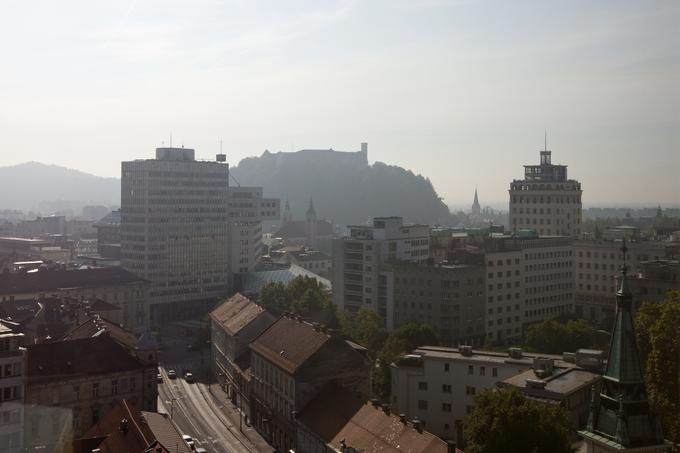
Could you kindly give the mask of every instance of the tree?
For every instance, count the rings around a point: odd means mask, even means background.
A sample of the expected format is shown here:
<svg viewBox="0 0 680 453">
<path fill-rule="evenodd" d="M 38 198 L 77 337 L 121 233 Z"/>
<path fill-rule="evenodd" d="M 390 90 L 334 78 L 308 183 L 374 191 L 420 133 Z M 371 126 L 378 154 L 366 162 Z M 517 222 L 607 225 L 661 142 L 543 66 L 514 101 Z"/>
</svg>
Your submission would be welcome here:
<svg viewBox="0 0 680 453">
<path fill-rule="evenodd" d="M 389 397 L 391 390 L 391 370 L 390 365 L 394 362 L 402 355 L 413 350 L 418 347 L 428 345 L 436 346 L 440 344 L 439 336 L 436 330 L 428 324 L 415 322 L 410 322 L 400 327 L 389 334 L 378 356 L 377 365 L 374 370 L 373 381 L 373 390 L 380 398 L 385 399 Z"/>
<path fill-rule="evenodd" d="M 581 348 L 592 348 L 601 349 L 606 347 L 608 336 L 599 332 L 584 320 L 578 319 L 566 319 L 566 322 L 560 322 L 556 319 L 551 319 L 529 327 L 525 340 L 525 346 L 531 350 L 543 353 L 560 354 L 566 351 L 574 351 Z"/>
<path fill-rule="evenodd" d="M 339 327 L 338 318 L 336 308 L 332 303 L 324 288 L 316 279 L 305 276 L 297 276 L 286 285 L 281 283 L 269 282 L 261 290 L 259 302 L 263 307 L 276 314 L 281 314 L 287 311 L 296 313 L 333 328 Z"/>
<path fill-rule="evenodd" d="M 525 398 L 517 389 L 511 388 L 482 390 L 475 398 L 474 408 L 465 421 L 466 453 L 570 453 L 574 450 L 570 447 L 569 434 L 572 428 L 568 415 L 563 408 L 557 405 L 542 403 Z"/>
<path fill-rule="evenodd" d="M 362 307 L 353 318 L 350 318 L 344 313 L 341 324 L 344 334 L 368 349 L 370 356 L 374 358 L 378 355 L 384 344 L 388 335 L 383 326 L 383 322 L 376 312 L 368 308 Z"/>
<path fill-rule="evenodd" d="M 680 291 L 668 292 L 667 297 L 661 302 L 645 302 L 638 311 L 635 319 L 636 337 L 648 395 L 654 407 L 659 411 L 665 436 L 675 443 L 680 442 L 680 381 Z"/>
</svg>

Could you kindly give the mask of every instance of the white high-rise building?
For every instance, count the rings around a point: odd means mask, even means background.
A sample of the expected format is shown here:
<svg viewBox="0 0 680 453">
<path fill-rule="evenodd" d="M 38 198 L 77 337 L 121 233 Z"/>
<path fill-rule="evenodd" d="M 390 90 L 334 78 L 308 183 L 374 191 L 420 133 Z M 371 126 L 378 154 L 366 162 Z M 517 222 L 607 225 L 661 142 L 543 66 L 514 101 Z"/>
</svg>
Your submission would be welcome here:
<svg viewBox="0 0 680 453">
<path fill-rule="evenodd" d="M 231 269 L 233 273 L 242 273 L 253 272 L 260 261 L 262 254 L 262 221 L 278 221 L 280 217 L 280 198 L 263 198 L 263 187 L 229 187 L 229 213 L 231 242 L 230 251 Z"/>
<path fill-rule="evenodd" d="M 531 229 L 535 230 L 541 235 L 546 235 L 578 237 L 581 233 L 582 206 L 581 199 L 582 191 L 580 182 L 567 178 L 567 165 L 552 165 L 551 160 L 551 151 L 546 150 L 540 151 L 540 165 L 525 165 L 525 177 L 521 180 L 513 180 L 510 185 L 509 194 L 509 222 L 511 230 Z"/>
<path fill-rule="evenodd" d="M 228 217 L 228 184 L 229 166 L 224 162 L 224 155 L 218 155 L 217 161 L 196 161 L 193 149 L 177 148 L 156 148 L 156 159 L 144 159 L 122 163 L 121 200 L 121 265 L 128 270 L 150 281 L 150 307 L 152 323 L 157 325 L 161 321 L 207 311 L 218 298 L 227 296 L 230 285 Z"/>
<path fill-rule="evenodd" d="M 390 327 L 392 314 L 387 310 L 390 289 L 392 285 L 390 274 L 382 271 L 381 264 L 391 261 L 425 262 L 429 256 L 430 227 L 426 225 L 404 225 L 401 217 L 375 217 L 371 226 L 349 226 L 350 236 L 333 240 L 333 264 L 332 269 L 333 281 L 333 301 L 339 308 L 355 314 L 362 306 L 376 311 L 386 322 L 386 326 Z"/>
</svg>

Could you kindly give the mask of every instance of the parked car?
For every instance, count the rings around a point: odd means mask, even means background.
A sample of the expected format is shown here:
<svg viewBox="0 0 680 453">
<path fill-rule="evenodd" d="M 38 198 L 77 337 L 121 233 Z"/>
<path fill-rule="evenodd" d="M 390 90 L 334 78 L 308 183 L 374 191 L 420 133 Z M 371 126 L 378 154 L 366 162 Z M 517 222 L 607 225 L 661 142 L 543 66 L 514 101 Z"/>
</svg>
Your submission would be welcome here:
<svg viewBox="0 0 680 453">
<path fill-rule="evenodd" d="M 194 376 L 191 372 L 187 372 L 185 375 L 185 379 L 187 383 L 191 383 L 195 382 L 195 380 Z"/>
<path fill-rule="evenodd" d="M 194 349 L 193 345 L 192 344 L 188 344 L 187 346 L 186 344 L 186 351 L 193 351 Z"/>
<path fill-rule="evenodd" d="M 195 445 L 194 439 L 191 436 L 184 434 L 183 433 L 182 438 L 189 447 L 193 450 Z"/>
<path fill-rule="evenodd" d="M 195 452 L 196 453 L 208 453 L 208 452 L 205 448 L 201 447 L 199 447 L 194 450 Z"/>
<path fill-rule="evenodd" d="M 156 377 L 157 384 L 158 383 L 163 383 L 162 373 L 158 373 Z"/>
<path fill-rule="evenodd" d="M 171 379 L 176 379 L 177 375 L 175 370 L 169 370 L 168 373 L 168 377 Z"/>
</svg>

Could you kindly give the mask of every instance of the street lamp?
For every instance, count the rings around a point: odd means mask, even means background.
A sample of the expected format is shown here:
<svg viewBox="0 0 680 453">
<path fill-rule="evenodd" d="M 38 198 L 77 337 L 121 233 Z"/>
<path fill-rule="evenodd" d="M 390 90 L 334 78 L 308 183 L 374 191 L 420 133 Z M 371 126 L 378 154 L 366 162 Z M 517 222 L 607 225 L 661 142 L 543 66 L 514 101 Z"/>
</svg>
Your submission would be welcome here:
<svg viewBox="0 0 680 453">
<path fill-rule="evenodd" d="M 171 404 L 171 410 L 170 415 L 172 421 L 173 418 L 174 406 L 174 402 L 178 399 L 174 397 L 172 397 L 170 402 Z"/>
</svg>

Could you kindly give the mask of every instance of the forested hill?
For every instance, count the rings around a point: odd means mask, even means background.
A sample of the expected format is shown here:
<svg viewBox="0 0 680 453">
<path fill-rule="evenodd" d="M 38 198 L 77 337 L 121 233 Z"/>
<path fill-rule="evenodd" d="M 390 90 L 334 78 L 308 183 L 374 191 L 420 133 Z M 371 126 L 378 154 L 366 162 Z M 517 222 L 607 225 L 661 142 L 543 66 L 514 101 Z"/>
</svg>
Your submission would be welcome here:
<svg viewBox="0 0 680 453">
<path fill-rule="evenodd" d="M 366 151 L 342 152 L 331 150 L 303 150 L 290 153 L 283 152 L 273 153 L 266 151 L 259 157 L 247 158 L 231 169 L 233 175 L 242 186 L 255 185 L 264 187 L 265 196 L 281 197 L 283 210 L 286 198 L 290 201 L 293 219 L 302 220 L 309 205 L 309 199 L 313 199 L 318 219 L 324 218 L 339 224 L 361 224 L 375 216 L 402 216 L 408 223 L 447 224 L 449 217 L 449 210 L 436 193 L 429 179 L 400 167 L 378 162 L 368 165 Z"/>
</svg>

